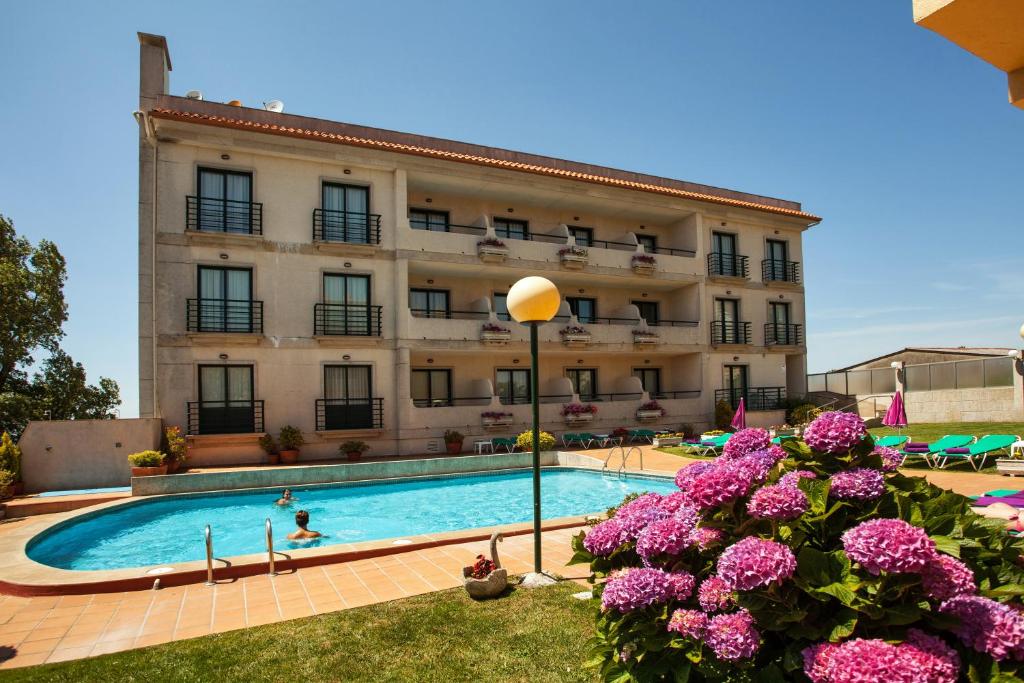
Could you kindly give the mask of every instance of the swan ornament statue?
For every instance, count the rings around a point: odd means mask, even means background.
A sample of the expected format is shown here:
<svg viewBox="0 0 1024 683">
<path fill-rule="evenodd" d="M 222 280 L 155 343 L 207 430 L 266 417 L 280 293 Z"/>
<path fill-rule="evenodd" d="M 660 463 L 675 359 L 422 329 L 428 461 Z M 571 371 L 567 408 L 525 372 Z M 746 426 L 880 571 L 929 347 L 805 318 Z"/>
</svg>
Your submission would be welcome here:
<svg viewBox="0 0 1024 683">
<path fill-rule="evenodd" d="M 497 551 L 497 543 L 504 539 L 500 532 L 494 531 L 490 539 L 490 553 L 494 568 L 485 578 L 476 578 L 472 577 L 473 566 L 463 567 L 464 582 L 465 588 L 472 599 L 486 599 L 496 597 L 504 591 L 508 584 L 508 577 L 507 570 L 501 566 Z"/>
</svg>

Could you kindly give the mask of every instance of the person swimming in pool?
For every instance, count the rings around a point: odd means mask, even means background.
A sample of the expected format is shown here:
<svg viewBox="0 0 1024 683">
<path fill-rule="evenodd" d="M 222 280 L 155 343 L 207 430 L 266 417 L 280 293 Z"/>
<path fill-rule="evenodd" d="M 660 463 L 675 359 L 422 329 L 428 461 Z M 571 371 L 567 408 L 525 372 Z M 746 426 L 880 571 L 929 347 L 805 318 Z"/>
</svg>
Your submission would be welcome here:
<svg viewBox="0 0 1024 683">
<path fill-rule="evenodd" d="M 310 530 L 307 528 L 310 520 L 309 513 L 303 509 L 295 513 L 295 520 L 297 529 L 286 537 L 291 540 L 302 540 L 319 538 L 323 535 L 319 532 Z"/>
<path fill-rule="evenodd" d="M 282 493 L 281 497 L 274 503 L 281 506 L 289 505 L 297 500 L 297 499 L 293 497 L 290 489 L 285 489 Z"/>
</svg>

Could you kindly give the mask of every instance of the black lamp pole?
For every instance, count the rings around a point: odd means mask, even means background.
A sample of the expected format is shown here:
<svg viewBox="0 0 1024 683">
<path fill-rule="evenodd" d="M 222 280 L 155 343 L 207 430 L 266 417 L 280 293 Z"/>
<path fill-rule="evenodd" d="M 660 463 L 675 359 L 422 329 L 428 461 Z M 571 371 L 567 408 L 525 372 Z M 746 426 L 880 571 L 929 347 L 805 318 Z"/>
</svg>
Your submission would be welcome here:
<svg viewBox="0 0 1024 683">
<path fill-rule="evenodd" d="M 539 397 L 538 393 L 539 377 L 538 346 L 538 325 L 535 321 L 530 323 L 531 373 L 531 392 L 533 435 L 533 488 L 534 510 L 534 573 L 541 573 L 541 485 L 539 419 Z"/>
</svg>

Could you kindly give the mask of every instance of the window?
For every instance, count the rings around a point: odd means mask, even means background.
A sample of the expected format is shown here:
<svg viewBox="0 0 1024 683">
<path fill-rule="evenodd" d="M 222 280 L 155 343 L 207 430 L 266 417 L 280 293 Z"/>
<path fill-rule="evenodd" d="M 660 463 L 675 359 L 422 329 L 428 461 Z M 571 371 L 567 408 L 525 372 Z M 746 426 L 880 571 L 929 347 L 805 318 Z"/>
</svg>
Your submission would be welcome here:
<svg viewBox="0 0 1024 683">
<path fill-rule="evenodd" d="M 409 290 L 409 304 L 412 315 L 417 317 L 440 318 L 446 318 L 450 317 L 449 291 L 445 290 L 415 288 Z"/>
<path fill-rule="evenodd" d="M 451 371 L 447 369 L 413 369 L 411 376 L 411 392 L 414 404 L 419 407 L 447 406 L 452 405 L 451 384 Z"/>
<path fill-rule="evenodd" d="M 790 304 L 785 302 L 769 302 L 769 318 L 766 337 L 766 343 L 785 344 L 794 344 L 798 343 L 795 332 L 790 325 Z"/>
<path fill-rule="evenodd" d="M 497 369 L 496 374 L 496 391 L 502 404 L 520 404 L 529 403 L 531 398 L 531 392 L 530 371 L 526 369 Z"/>
<path fill-rule="evenodd" d="M 644 391 L 648 393 L 651 398 L 657 398 L 661 393 L 661 368 L 645 368 L 633 368 L 632 375 L 640 379 Z"/>
<path fill-rule="evenodd" d="M 198 271 L 198 309 L 196 330 L 202 332 L 219 332 L 252 333 L 254 329 L 254 314 L 252 296 L 252 269 L 245 269 L 199 266 Z"/>
<path fill-rule="evenodd" d="M 372 388 L 372 367 L 365 365 L 326 365 L 324 369 L 324 428 L 328 430 L 355 429 L 374 428 L 374 404 Z"/>
<path fill-rule="evenodd" d="M 323 230 L 323 240 L 353 243 L 370 243 L 369 187 L 324 182 L 322 188 Z"/>
<path fill-rule="evenodd" d="M 370 277 L 362 275 L 323 274 L 323 314 L 321 335 L 370 335 L 376 325 L 376 318 L 371 318 L 370 293 Z"/>
<path fill-rule="evenodd" d="M 200 399 L 198 409 L 198 434 L 254 433 L 255 429 L 256 415 L 253 387 L 253 367 L 249 365 L 223 365 L 207 366 L 199 366 L 198 386 Z"/>
<path fill-rule="evenodd" d="M 657 326 L 659 322 L 659 303 L 651 301 L 633 301 L 632 303 L 638 308 L 640 316 L 644 319 L 649 326 Z"/>
<path fill-rule="evenodd" d="M 597 399 L 597 370 L 593 368 L 570 368 L 566 370 L 566 376 L 571 382 L 575 393 L 579 395 L 580 400 L 585 401 L 592 401 Z"/>
<path fill-rule="evenodd" d="M 247 234 L 253 233 L 252 226 L 252 177 L 251 173 L 215 169 L 199 168 L 198 173 L 198 186 L 197 190 L 198 212 L 197 229 L 203 231 L 208 231 Z"/>
<path fill-rule="evenodd" d="M 644 247 L 645 253 L 652 254 L 657 253 L 657 237 L 653 235 L 636 235 L 638 244 Z"/>
<path fill-rule="evenodd" d="M 787 242 L 779 240 L 766 240 L 766 258 L 765 279 L 773 281 L 787 281 L 787 276 L 788 246 Z"/>
<path fill-rule="evenodd" d="M 493 226 L 497 237 L 502 238 L 526 240 L 529 239 L 529 230 L 527 221 L 502 218 L 493 218 Z"/>
<path fill-rule="evenodd" d="M 449 213 L 444 211 L 437 211 L 421 209 L 411 209 L 409 215 L 410 225 L 412 229 L 442 232 L 449 232 Z"/>
<path fill-rule="evenodd" d="M 575 242 L 577 246 L 584 247 L 588 247 L 593 246 L 594 234 L 594 230 L 590 228 L 575 226 L 568 226 L 569 234 L 575 237 Z"/>
<path fill-rule="evenodd" d="M 723 368 L 723 386 L 731 406 L 736 407 L 739 402 L 739 398 L 747 396 L 748 386 L 748 370 L 747 366 L 737 365 L 725 365 Z"/>
<path fill-rule="evenodd" d="M 493 306 L 497 319 L 504 321 L 510 321 L 511 317 L 508 311 L 507 304 L 507 293 L 493 293 Z"/>
<path fill-rule="evenodd" d="M 713 331 L 718 333 L 718 337 L 714 342 L 728 344 L 745 343 L 746 340 L 740 338 L 742 326 L 738 319 L 739 315 L 738 309 L 739 301 L 732 299 L 715 299 L 715 318 Z"/>
<path fill-rule="evenodd" d="M 592 298 L 572 297 L 567 297 L 567 301 L 569 305 L 571 313 L 576 316 L 579 323 L 592 323 L 596 322 L 597 308 L 596 299 Z"/>
<path fill-rule="evenodd" d="M 737 277 L 742 275 L 741 268 L 738 262 L 736 246 L 736 237 L 734 234 L 715 232 L 713 234 L 713 254 L 717 256 L 717 267 L 712 274 Z"/>
</svg>

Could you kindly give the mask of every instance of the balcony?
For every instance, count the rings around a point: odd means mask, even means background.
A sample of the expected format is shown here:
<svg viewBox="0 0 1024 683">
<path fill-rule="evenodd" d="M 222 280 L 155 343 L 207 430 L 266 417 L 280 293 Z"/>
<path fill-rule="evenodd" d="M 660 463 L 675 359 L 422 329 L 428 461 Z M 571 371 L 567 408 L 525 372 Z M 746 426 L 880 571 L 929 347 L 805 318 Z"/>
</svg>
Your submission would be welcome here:
<svg viewBox="0 0 1024 683">
<path fill-rule="evenodd" d="M 382 306 L 361 304 L 336 304 L 316 303 L 314 307 L 314 336 L 381 336 Z"/>
<path fill-rule="evenodd" d="M 755 388 L 719 389 L 715 391 L 715 402 L 726 402 L 734 409 L 738 406 L 740 399 L 744 399 L 746 409 L 753 411 L 783 410 L 787 392 L 784 387 L 765 387 L 763 388 Z"/>
<path fill-rule="evenodd" d="M 262 203 L 191 196 L 186 196 L 186 231 L 241 235 L 262 235 Z"/>
<path fill-rule="evenodd" d="M 707 255 L 708 267 L 708 274 L 712 277 L 724 277 L 745 279 L 749 278 L 749 272 L 748 257 L 740 255 L 712 252 Z"/>
<path fill-rule="evenodd" d="M 263 302 L 250 300 L 204 299 L 187 299 L 187 332 L 197 333 L 263 334 Z"/>
<path fill-rule="evenodd" d="M 313 243 L 340 243 L 370 245 L 376 245 L 380 243 L 381 230 L 381 216 L 377 214 L 320 209 L 314 209 L 312 218 L 313 224 Z"/>
<path fill-rule="evenodd" d="M 766 346 L 779 345 L 794 346 L 798 346 L 802 344 L 802 325 L 796 324 L 774 323 L 766 323 L 764 327 L 764 337 Z"/>
<path fill-rule="evenodd" d="M 677 390 L 653 392 L 650 395 L 650 399 L 661 400 L 695 399 L 700 397 L 701 393 L 701 389 L 697 389 L 693 390 Z"/>
<path fill-rule="evenodd" d="M 750 333 L 751 323 L 740 321 L 713 321 L 711 324 L 711 343 L 717 345 L 724 345 L 728 344 L 739 345 L 743 345 L 750 344 Z"/>
<path fill-rule="evenodd" d="M 796 284 L 800 284 L 800 264 L 797 262 L 782 260 L 770 259 L 764 259 L 762 262 L 762 280 L 765 282 L 780 282 Z"/>
<path fill-rule="evenodd" d="M 187 403 L 187 434 L 194 435 L 251 434 L 264 432 L 264 403 L 261 399 L 251 401 L 195 401 Z"/>
<path fill-rule="evenodd" d="M 489 406 L 492 400 L 491 396 L 483 396 L 479 397 L 451 397 L 420 399 L 413 398 L 413 405 L 418 408 L 433 408 L 450 407 L 473 406 Z"/>
<path fill-rule="evenodd" d="M 339 430 L 378 430 L 383 428 L 383 398 L 346 398 L 326 399 L 322 398 L 315 401 L 315 410 L 316 432 Z"/>
</svg>

